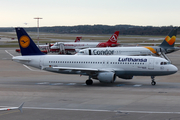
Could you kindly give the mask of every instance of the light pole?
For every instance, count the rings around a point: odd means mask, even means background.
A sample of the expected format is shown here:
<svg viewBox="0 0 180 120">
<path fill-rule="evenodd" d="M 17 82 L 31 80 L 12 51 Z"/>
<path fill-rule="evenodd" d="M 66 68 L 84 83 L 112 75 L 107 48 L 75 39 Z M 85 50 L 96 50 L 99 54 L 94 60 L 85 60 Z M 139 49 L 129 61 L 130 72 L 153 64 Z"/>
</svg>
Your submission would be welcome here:
<svg viewBox="0 0 180 120">
<path fill-rule="evenodd" d="M 37 31 L 38 43 L 38 48 L 39 46 L 39 19 L 43 19 L 44 18 L 37 17 L 33 19 L 37 19 Z"/>
</svg>

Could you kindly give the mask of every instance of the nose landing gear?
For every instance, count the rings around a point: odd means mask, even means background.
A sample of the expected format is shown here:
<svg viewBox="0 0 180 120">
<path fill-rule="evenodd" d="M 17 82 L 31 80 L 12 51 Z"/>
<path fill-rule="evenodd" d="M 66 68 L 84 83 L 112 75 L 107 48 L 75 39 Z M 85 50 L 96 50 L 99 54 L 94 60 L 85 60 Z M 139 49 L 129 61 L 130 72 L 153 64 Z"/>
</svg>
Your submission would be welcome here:
<svg viewBox="0 0 180 120">
<path fill-rule="evenodd" d="M 155 86 L 153 85 L 156 85 L 155 79 L 154 81 L 155 76 L 151 76 L 152 81 L 151 84 L 151 85 Z"/>
</svg>

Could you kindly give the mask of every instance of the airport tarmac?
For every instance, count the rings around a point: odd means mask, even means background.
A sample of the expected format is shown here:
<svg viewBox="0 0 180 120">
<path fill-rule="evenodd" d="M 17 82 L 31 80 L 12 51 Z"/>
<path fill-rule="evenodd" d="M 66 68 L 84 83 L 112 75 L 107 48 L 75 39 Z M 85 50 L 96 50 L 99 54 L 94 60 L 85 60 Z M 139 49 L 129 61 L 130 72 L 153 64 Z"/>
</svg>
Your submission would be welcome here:
<svg viewBox="0 0 180 120">
<path fill-rule="evenodd" d="M 111 84 L 102 84 L 95 80 L 93 86 L 86 86 L 85 83 L 87 76 L 71 75 L 60 74 L 43 71 L 32 68 L 28 68 L 11 60 L 11 56 L 6 52 L 8 52 L 15 56 L 20 54 L 16 53 L 14 48 L 0 48 L 0 107 L 8 107 L 6 106 L 16 107 L 25 102 L 22 113 L 17 110 L 11 111 L 0 111 L 0 120 L 7 120 L 11 119 L 16 120 L 24 120 L 22 119 L 31 120 L 95 120 L 99 119 L 104 120 L 152 120 L 180 120 L 180 73 L 179 71 L 175 74 L 168 76 L 155 77 L 157 84 L 156 86 L 151 86 L 151 78 L 147 77 L 135 76 L 133 80 L 124 80 L 117 78 L 115 83 Z M 180 51 L 168 55 L 174 65 L 180 70 Z"/>
</svg>

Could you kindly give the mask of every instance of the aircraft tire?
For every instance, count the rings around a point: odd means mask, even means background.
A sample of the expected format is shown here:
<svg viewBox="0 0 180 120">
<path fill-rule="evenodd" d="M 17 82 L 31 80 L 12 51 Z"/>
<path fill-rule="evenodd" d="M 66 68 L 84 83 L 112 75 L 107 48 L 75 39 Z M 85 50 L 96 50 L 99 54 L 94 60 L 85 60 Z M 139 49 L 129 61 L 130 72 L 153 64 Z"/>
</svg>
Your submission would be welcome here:
<svg viewBox="0 0 180 120">
<path fill-rule="evenodd" d="M 93 83 L 93 81 L 88 79 L 87 81 L 86 79 L 86 85 L 92 85 Z"/>
<path fill-rule="evenodd" d="M 151 85 L 155 86 L 153 85 L 156 85 L 156 83 L 157 82 L 153 81 L 152 80 Z"/>
</svg>

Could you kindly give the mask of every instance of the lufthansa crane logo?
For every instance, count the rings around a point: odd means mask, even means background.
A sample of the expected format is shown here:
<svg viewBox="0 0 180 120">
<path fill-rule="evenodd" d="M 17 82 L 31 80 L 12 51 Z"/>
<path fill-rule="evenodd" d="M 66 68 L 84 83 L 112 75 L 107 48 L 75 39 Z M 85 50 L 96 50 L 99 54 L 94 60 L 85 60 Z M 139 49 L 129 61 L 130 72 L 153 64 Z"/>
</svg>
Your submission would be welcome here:
<svg viewBox="0 0 180 120">
<path fill-rule="evenodd" d="M 21 36 L 19 42 L 21 47 L 26 48 L 29 46 L 30 42 L 30 41 L 29 37 L 24 35 L 25 36 Z"/>
</svg>

